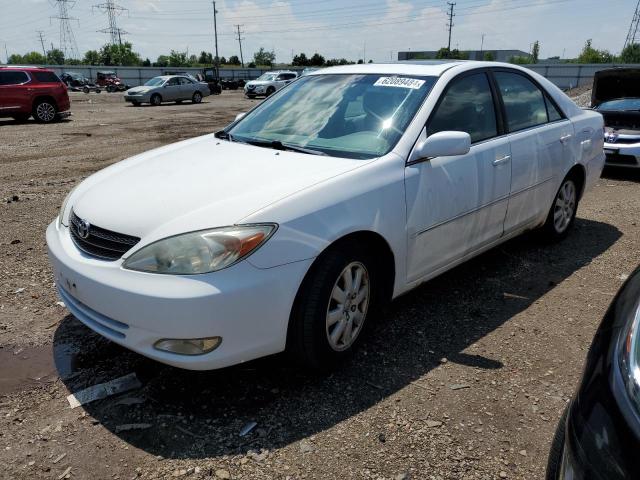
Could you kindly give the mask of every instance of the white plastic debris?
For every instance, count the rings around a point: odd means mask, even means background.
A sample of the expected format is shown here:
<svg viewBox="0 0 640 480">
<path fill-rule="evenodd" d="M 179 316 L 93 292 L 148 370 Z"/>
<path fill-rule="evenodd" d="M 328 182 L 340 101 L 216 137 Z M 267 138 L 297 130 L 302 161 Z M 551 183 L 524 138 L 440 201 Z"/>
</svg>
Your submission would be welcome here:
<svg viewBox="0 0 640 480">
<path fill-rule="evenodd" d="M 67 398 L 71 408 L 75 408 L 82 405 L 114 395 L 138 388 L 142 386 L 135 373 L 132 373 L 125 376 L 100 384 L 92 386 L 70 395 Z"/>
</svg>

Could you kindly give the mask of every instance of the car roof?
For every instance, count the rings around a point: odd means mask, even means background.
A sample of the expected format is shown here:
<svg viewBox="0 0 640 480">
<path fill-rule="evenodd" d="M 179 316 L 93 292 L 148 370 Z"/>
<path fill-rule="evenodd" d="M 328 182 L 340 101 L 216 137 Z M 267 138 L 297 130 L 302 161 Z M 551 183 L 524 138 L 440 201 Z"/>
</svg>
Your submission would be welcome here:
<svg viewBox="0 0 640 480">
<path fill-rule="evenodd" d="M 51 69 L 44 67 L 32 66 L 12 65 L 1 65 L 0 69 L 5 70 L 9 70 L 32 71 L 45 71 L 54 73 Z"/>
</svg>

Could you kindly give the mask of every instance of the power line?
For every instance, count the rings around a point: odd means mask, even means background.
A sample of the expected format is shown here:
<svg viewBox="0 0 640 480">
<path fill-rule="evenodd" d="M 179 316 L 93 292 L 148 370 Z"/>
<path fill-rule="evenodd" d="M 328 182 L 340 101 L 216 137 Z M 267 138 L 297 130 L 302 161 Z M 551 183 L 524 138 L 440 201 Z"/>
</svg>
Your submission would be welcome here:
<svg viewBox="0 0 640 480">
<path fill-rule="evenodd" d="M 636 43 L 636 37 L 640 22 L 640 0 L 639 0 L 637 4 L 627 36 L 624 45 L 623 49 L 632 44 Z"/>
<path fill-rule="evenodd" d="M 239 43 L 240 54 L 241 64 L 244 69 L 244 66 L 243 55 L 242 50 L 242 40 L 245 38 L 240 35 L 245 32 L 241 32 L 240 27 L 244 25 L 237 24 L 236 26 L 237 30 L 237 39 Z"/>
<path fill-rule="evenodd" d="M 116 4 L 114 0 L 108 0 L 105 2 L 94 6 L 93 8 L 100 10 L 108 15 L 109 27 L 99 30 L 100 33 L 108 33 L 110 36 L 110 43 L 113 45 L 117 44 L 121 46 L 122 44 L 122 35 L 129 33 L 117 27 L 117 16 L 129 10 L 117 4 Z"/>
<path fill-rule="evenodd" d="M 71 58 L 75 59 L 79 58 L 77 45 L 71 26 L 71 21 L 79 21 L 77 18 L 69 16 L 68 9 L 73 8 L 76 2 L 72 0 L 52 0 L 52 5 L 57 5 L 58 11 L 58 17 L 49 17 L 52 19 L 56 19 L 60 21 L 59 43 L 59 48 L 63 53 L 65 58 Z"/>
<path fill-rule="evenodd" d="M 454 11 L 454 6 L 457 4 L 454 2 L 447 2 L 447 5 L 449 5 L 450 9 L 447 15 L 449 19 L 449 21 L 447 25 L 449 33 L 448 34 L 448 51 L 450 54 L 451 50 L 451 43 L 452 29 L 454 25 L 453 21 L 453 17 L 456 15 L 452 12 Z"/>
<path fill-rule="evenodd" d="M 47 56 L 46 51 L 44 44 L 44 40 L 43 31 L 39 30 L 35 32 L 38 33 L 40 42 L 42 47 L 43 55 L 46 57 Z"/>
</svg>

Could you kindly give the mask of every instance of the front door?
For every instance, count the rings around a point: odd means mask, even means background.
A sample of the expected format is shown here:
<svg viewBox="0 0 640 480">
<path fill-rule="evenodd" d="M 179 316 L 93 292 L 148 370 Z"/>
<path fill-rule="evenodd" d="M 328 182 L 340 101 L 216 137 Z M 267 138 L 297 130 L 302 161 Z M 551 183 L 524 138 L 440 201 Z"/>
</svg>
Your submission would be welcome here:
<svg viewBox="0 0 640 480">
<path fill-rule="evenodd" d="M 164 85 L 162 93 L 162 97 L 164 101 L 173 101 L 181 99 L 179 77 L 172 77 Z"/>
<path fill-rule="evenodd" d="M 487 75 L 484 71 L 476 71 L 454 79 L 441 98 L 429 120 L 424 134 L 428 135 L 441 131 L 463 131 L 470 134 L 472 142 L 470 153 L 460 156 L 431 158 L 405 167 L 405 182 L 408 226 L 408 281 L 434 276 L 449 265 L 497 239 L 502 235 L 511 181 L 511 153 L 509 139 L 504 136 L 500 137 L 495 107 L 496 103 Z"/>
<path fill-rule="evenodd" d="M 21 71 L 6 70 L 0 72 L 0 114 L 6 114 L 14 112 L 21 113 L 31 112 L 31 106 L 33 95 L 33 88 L 30 79 L 26 73 Z"/>
</svg>

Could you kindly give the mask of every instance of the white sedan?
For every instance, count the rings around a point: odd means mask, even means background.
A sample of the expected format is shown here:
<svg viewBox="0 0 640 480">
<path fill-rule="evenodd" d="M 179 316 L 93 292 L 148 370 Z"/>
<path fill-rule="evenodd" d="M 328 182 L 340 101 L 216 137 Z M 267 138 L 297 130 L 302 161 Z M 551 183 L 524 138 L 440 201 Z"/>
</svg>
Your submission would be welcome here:
<svg viewBox="0 0 640 480">
<path fill-rule="evenodd" d="M 68 195 L 56 220 L 47 229 L 47 241 L 58 290 L 68 309 L 84 324 L 115 342 L 158 361 L 188 369 L 214 369 L 287 350 L 309 368 L 324 369 L 334 366 L 355 348 L 386 302 L 474 256 L 528 230 L 539 229 L 546 240 L 559 240 L 570 232 L 582 194 L 599 178 L 604 163 L 602 115 L 581 109 L 542 76 L 512 65 L 484 62 L 425 62 L 342 66 L 312 72 L 273 95 L 220 132 L 165 146 L 124 160 L 87 178 Z"/>
</svg>

